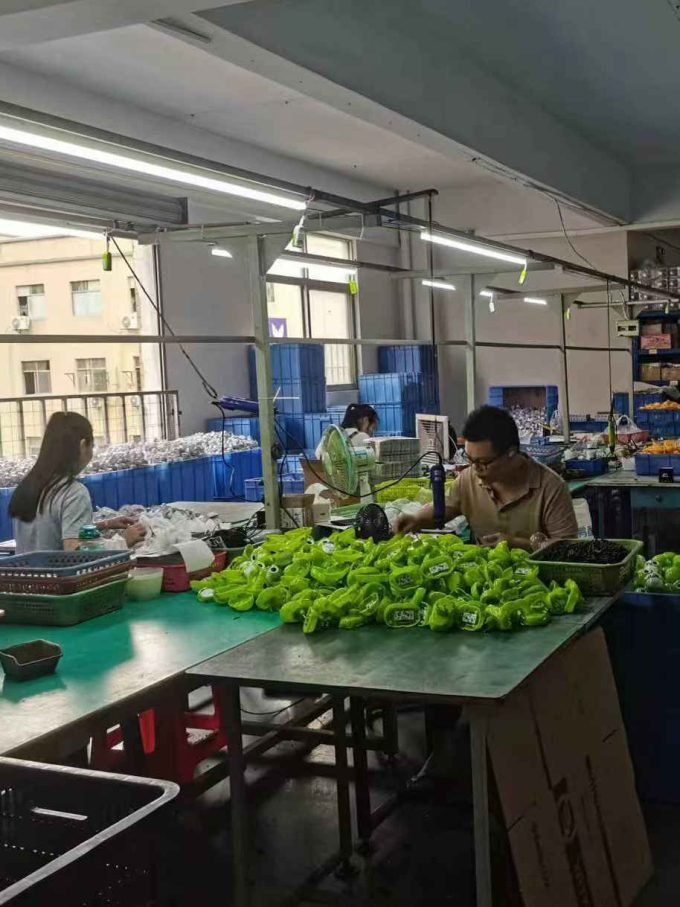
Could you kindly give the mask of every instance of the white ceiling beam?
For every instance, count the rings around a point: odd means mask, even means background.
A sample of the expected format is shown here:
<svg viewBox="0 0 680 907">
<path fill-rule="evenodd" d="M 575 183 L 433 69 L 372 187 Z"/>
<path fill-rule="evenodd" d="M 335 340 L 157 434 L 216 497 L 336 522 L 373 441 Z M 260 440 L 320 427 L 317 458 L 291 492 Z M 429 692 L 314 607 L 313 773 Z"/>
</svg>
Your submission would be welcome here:
<svg viewBox="0 0 680 907">
<path fill-rule="evenodd" d="M 0 50 L 96 32 L 187 14 L 196 10 L 228 5 L 238 2 L 250 2 L 250 0 L 5 0 L 0 6 Z"/>
</svg>

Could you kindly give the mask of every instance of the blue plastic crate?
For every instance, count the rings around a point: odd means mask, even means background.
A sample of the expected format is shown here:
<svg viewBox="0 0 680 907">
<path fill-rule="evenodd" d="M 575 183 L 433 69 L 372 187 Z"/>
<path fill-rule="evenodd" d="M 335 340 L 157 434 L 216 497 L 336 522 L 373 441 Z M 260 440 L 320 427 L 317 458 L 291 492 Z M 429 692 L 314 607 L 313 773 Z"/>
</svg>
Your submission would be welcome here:
<svg viewBox="0 0 680 907">
<path fill-rule="evenodd" d="M 613 395 L 614 407 L 614 413 L 629 415 L 629 397 L 628 393 L 618 392 Z"/>
<path fill-rule="evenodd" d="M 276 343 L 271 346 L 272 380 L 275 389 L 292 383 L 309 382 L 323 385 L 325 395 L 326 376 L 324 347 L 319 343 Z M 257 401 L 257 377 L 255 369 L 255 348 L 251 346 L 248 349 L 248 378 L 251 398 Z M 325 398 L 321 406 L 307 406 L 302 408 L 313 412 L 324 408 L 326 404 Z"/>
<path fill-rule="evenodd" d="M 254 503 L 261 502 L 264 500 L 264 488 L 263 479 L 261 478 L 254 478 L 246 479 L 244 483 L 244 496 L 246 501 Z"/>
<path fill-rule="evenodd" d="M 671 803 L 680 803 L 680 774 L 677 769 L 680 759 L 680 595 L 636 593 L 626 591 L 603 618 L 603 623 L 630 750 L 635 769 L 636 785 L 642 799 Z"/>
<path fill-rule="evenodd" d="M 326 407 L 326 385 L 325 380 L 310 379 L 281 382 L 274 382 L 275 391 L 277 395 L 275 403 L 277 412 L 285 415 L 290 414 L 302 414 L 306 412 L 317 412 L 324 411 Z"/>
<path fill-rule="evenodd" d="M 432 405 L 438 403 L 438 388 L 436 379 L 433 375 L 397 372 L 398 373 L 364 375 L 359 377 L 359 402 L 368 403 L 372 405 L 390 403 L 421 406 Z"/>
<path fill-rule="evenodd" d="M 159 486 L 160 502 L 165 503 L 176 501 L 209 501 L 215 498 L 215 484 L 212 457 L 202 457 L 194 459 L 170 463 L 160 464 L 159 468 Z"/>
<path fill-rule="evenodd" d="M 510 386 L 493 386 L 489 387 L 487 395 L 487 404 L 503 408 L 510 405 L 509 397 L 512 396 L 507 392 L 515 392 L 511 395 L 516 397 L 516 392 L 521 391 L 542 391 L 544 396 L 545 414 L 546 420 L 549 420 L 558 408 L 559 391 L 557 386 L 549 385 L 545 386 L 541 385 L 514 385 Z"/>
<path fill-rule="evenodd" d="M 603 458 L 599 458 L 591 460 L 583 458 L 575 458 L 565 462 L 565 467 L 569 473 L 582 477 L 592 477 L 604 474 L 607 470 L 607 461 Z"/>
<path fill-rule="evenodd" d="M 262 453 L 260 448 L 255 448 L 250 450 L 238 451 L 225 455 L 224 461 L 220 455 L 211 456 L 212 475 L 215 497 L 227 500 L 244 498 L 245 492 L 245 480 L 262 476 Z"/>
<path fill-rule="evenodd" d="M 379 436 L 396 435 L 415 437 L 415 414 L 420 411 L 418 407 L 411 405 L 403 405 L 396 403 L 375 404 L 375 408 L 380 420 L 378 432 Z"/>
<path fill-rule="evenodd" d="M 255 416 L 234 417 L 230 416 L 224 419 L 224 422 L 220 417 L 207 420 L 207 431 L 220 432 L 224 430 L 232 434 L 246 437 L 250 437 L 259 442 L 260 441 L 259 418 Z"/>
<path fill-rule="evenodd" d="M 5 541 L 14 538 L 14 534 L 13 522 L 9 515 L 8 509 L 10 501 L 15 489 L 13 488 L 0 488 L 0 541 Z"/>
<path fill-rule="evenodd" d="M 378 348 L 378 365 L 380 373 L 401 372 L 427 373 L 431 375 L 435 374 L 435 353 L 432 345 L 424 345 L 392 346 L 382 346 Z"/>
<path fill-rule="evenodd" d="M 288 452 L 284 455 L 282 465 L 280 460 L 277 466 L 277 470 L 280 470 L 284 474 L 302 474 L 303 469 L 302 464 L 302 456 L 297 452 Z"/>
<path fill-rule="evenodd" d="M 307 449 L 316 449 L 325 430 L 332 424 L 339 425 L 341 422 L 344 414 L 344 410 L 343 413 L 335 412 L 305 413 L 303 418 L 304 424 L 304 447 Z"/>
<path fill-rule="evenodd" d="M 572 431 L 578 432 L 591 433 L 604 432 L 607 428 L 607 423 L 603 421 L 598 421 L 594 420 L 581 422 L 570 420 L 570 427 Z"/>
<path fill-rule="evenodd" d="M 303 476 L 301 475 L 282 475 L 281 480 L 282 490 L 284 494 L 304 494 L 305 484 Z"/>
<path fill-rule="evenodd" d="M 637 454 L 635 457 L 635 471 L 637 475 L 646 476 L 650 476 L 650 456 L 646 454 Z"/>
</svg>

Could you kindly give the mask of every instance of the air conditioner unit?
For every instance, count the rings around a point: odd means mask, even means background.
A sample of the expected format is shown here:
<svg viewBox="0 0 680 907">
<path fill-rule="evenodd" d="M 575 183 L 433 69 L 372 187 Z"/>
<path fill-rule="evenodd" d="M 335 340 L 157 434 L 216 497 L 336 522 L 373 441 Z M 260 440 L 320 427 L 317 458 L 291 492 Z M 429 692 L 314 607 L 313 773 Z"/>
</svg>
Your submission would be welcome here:
<svg viewBox="0 0 680 907">
<path fill-rule="evenodd" d="M 449 451 L 449 421 L 448 416 L 424 414 L 416 414 L 416 433 L 420 447 L 420 453 L 423 457 L 422 464 L 429 467 L 439 462 L 439 458 L 448 459 Z"/>
<path fill-rule="evenodd" d="M 132 313 L 125 316 L 121 319 L 121 327 L 125 330 L 132 331 L 139 330 L 140 326 L 140 321 L 138 313 Z"/>
<path fill-rule="evenodd" d="M 31 320 L 29 316 L 18 316 L 12 319 L 11 325 L 12 329 L 18 333 L 29 332 L 31 324 Z"/>
</svg>

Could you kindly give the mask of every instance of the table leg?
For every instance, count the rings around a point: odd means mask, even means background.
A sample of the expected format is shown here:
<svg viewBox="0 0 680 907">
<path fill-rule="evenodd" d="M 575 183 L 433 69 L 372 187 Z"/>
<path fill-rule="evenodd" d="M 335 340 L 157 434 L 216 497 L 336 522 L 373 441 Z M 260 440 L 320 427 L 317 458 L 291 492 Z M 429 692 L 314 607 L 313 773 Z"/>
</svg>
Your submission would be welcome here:
<svg viewBox="0 0 680 907">
<path fill-rule="evenodd" d="M 492 907 L 492 893 L 488 787 L 487 738 L 487 717 L 473 708 L 469 712 L 470 722 L 474 831 L 476 882 L 476 899 L 477 907 Z"/>
<path fill-rule="evenodd" d="M 351 861 L 352 849 L 352 827 L 349 784 L 349 775 L 346 733 L 346 719 L 344 698 L 333 698 L 333 722 L 335 757 L 337 802 L 339 831 L 340 863 L 338 873 L 343 876 L 349 876 L 354 872 Z"/>
<path fill-rule="evenodd" d="M 231 822 L 234 907 L 247 907 L 249 899 L 248 882 L 248 844 L 247 805 L 241 721 L 240 690 L 238 683 L 231 682 L 214 687 L 219 699 L 220 710 L 228 745 L 228 756 L 230 787 L 230 816 Z"/>
<path fill-rule="evenodd" d="M 123 743 L 127 766 L 129 771 L 134 774 L 142 776 L 145 774 L 144 769 L 146 763 L 146 759 L 142 742 L 138 716 L 134 715 L 132 718 L 121 721 L 121 730 L 123 738 Z"/>
<path fill-rule="evenodd" d="M 384 752 L 391 760 L 395 760 L 399 751 L 398 724 L 398 716 L 395 704 L 390 702 L 383 705 L 383 721 Z"/>
<path fill-rule="evenodd" d="M 598 534 L 599 538 L 606 538 L 605 527 L 605 513 L 606 509 L 605 505 L 606 499 L 606 491 L 602 489 L 598 489 L 597 492 L 598 518 Z"/>
<path fill-rule="evenodd" d="M 363 700 L 353 696 L 350 700 L 350 710 L 353 746 L 353 759 L 357 823 L 360 849 L 365 852 L 369 850 L 372 831 L 372 821 L 366 743 L 365 709 Z"/>
</svg>

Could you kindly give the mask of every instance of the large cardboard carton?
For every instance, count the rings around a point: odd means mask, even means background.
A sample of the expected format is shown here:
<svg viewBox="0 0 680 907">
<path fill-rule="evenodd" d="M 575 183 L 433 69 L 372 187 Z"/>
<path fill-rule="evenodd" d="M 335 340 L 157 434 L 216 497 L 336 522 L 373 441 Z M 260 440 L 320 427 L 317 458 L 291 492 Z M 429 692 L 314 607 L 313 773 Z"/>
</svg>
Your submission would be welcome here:
<svg viewBox="0 0 680 907">
<path fill-rule="evenodd" d="M 652 865 L 645 827 L 635 788 L 633 772 L 603 631 L 595 630 L 568 647 L 539 669 L 524 687 L 490 713 L 489 750 L 524 907 L 629 907 L 652 874 Z"/>
</svg>

